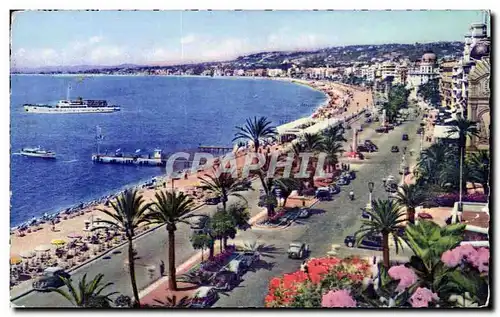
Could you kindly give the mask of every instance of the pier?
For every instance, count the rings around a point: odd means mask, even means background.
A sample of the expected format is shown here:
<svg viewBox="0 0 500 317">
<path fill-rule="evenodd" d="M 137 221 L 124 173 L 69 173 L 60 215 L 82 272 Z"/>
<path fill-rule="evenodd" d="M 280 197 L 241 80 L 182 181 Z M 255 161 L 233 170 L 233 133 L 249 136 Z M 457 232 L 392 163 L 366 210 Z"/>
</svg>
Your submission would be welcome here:
<svg viewBox="0 0 500 317">
<path fill-rule="evenodd" d="M 214 146 L 204 146 L 200 145 L 197 149 L 201 152 L 205 152 L 213 154 L 223 154 L 229 152 L 230 152 L 234 149 L 232 147 Z"/>
</svg>

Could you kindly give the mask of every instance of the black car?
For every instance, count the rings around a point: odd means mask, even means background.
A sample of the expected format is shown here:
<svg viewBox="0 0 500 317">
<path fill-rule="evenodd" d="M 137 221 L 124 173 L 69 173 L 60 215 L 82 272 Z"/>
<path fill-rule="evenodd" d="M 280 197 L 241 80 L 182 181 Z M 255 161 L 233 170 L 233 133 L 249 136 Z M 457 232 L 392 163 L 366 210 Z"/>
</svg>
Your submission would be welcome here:
<svg viewBox="0 0 500 317">
<path fill-rule="evenodd" d="M 367 113 L 369 112 L 365 113 L 365 117 L 367 117 L 367 118 L 371 116 L 371 113 Z"/>
<path fill-rule="evenodd" d="M 424 129 L 422 128 L 420 128 L 417 130 L 417 134 L 420 135 L 423 133 Z"/>
<path fill-rule="evenodd" d="M 381 236 L 377 235 L 367 235 L 362 238 L 357 246 L 358 247 L 362 248 L 366 248 L 378 250 L 382 250 L 382 240 Z M 354 236 L 347 236 L 344 241 L 344 242 L 347 247 L 351 247 L 351 248 L 356 246 L 356 237 Z"/>
<path fill-rule="evenodd" d="M 217 290 L 229 291 L 231 290 L 239 284 L 240 280 L 239 276 L 237 273 L 230 271 L 219 271 L 215 276 L 213 282 L 213 286 L 215 286 Z"/>
<path fill-rule="evenodd" d="M 408 134 L 403 134 L 402 137 L 403 142 L 404 141 L 408 141 L 409 139 L 409 138 Z"/>
<path fill-rule="evenodd" d="M 370 124 L 368 123 L 372 123 L 372 119 L 371 118 L 367 118 L 365 121 L 365 123 Z"/>
<path fill-rule="evenodd" d="M 205 204 L 210 205 L 216 205 L 220 203 L 221 202 L 221 198 L 219 197 L 213 197 L 205 199 Z"/>
<path fill-rule="evenodd" d="M 44 270 L 44 275 L 37 280 L 32 284 L 33 289 L 37 291 L 47 291 L 51 288 L 57 288 L 63 286 L 64 284 L 63 280 L 59 277 L 70 278 L 70 274 L 64 271 L 64 269 L 59 267 L 50 267 Z"/>
<path fill-rule="evenodd" d="M 400 152 L 399 151 L 399 150 L 398 146 L 392 146 L 391 148 L 391 152 L 394 153 Z"/>
<path fill-rule="evenodd" d="M 317 199 L 319 199 L 321 201 L 328 201 L 332 200 L 332 193 L 331 195 L 330 191 L 322 190 L 318 190 L 315 195 Z"/>
</svg>

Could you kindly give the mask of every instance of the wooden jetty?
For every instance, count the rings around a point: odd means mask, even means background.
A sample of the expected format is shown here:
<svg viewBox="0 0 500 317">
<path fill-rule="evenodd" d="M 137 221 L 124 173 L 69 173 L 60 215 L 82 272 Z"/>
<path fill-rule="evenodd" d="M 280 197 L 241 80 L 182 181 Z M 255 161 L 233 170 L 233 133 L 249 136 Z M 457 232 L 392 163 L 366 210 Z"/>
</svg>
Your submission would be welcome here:
<svg viewBox="0 0 500 317">
<path fill-rule="evenodd" d="M 205 152 L 215 154 L 221 154 L 229 152 L 230 152 L 234 149 L 232 147 L 216 146 L 204 146 L 200 145 L 197 149 L 201 152 Z"/>
</svg>

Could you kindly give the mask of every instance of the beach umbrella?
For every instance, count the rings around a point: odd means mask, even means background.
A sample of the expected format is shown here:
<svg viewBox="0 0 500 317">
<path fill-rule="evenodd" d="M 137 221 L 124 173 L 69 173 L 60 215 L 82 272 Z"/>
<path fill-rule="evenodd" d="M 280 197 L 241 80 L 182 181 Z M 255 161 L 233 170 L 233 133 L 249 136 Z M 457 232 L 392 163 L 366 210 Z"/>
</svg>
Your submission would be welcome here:
<svg viewBox="0 0 500 317">
<path fill-rule="evenodd" d="M 50 250 L 51 249 L 51 245 L 45 244 L 44 245 L 40 245 L 34 249 L 36 250 L 34 251 L 41 252 L 45 252 Z"/>
<path fill-rule="evenodd" d="M 31 251 L 20 252 L 20 257 L 28 259 L 33 257 L 35 256 L 35 252 Z"/>
<path fill-rule="evenodd" d="M 21 263 L 22 261 L 22 259 L 20 257 L 16 256 L 11 256 L 10 259 L 10 264 L 12 265 L 16 265 Z"/>
<path fill-rule="evenodd" d="M 61 239 L 53 239 L 51 242 L 51 244 L 58 246 L 64 245 L 66 242 L 65 240 Z"/>
<path fill-rule="evenodd" d="M 70 233 L 69 233 L 67 237 L 71 239 L 77 239 L 82 238 L 82 235 L 78 233 L 74 232 Z"/>
</svg>

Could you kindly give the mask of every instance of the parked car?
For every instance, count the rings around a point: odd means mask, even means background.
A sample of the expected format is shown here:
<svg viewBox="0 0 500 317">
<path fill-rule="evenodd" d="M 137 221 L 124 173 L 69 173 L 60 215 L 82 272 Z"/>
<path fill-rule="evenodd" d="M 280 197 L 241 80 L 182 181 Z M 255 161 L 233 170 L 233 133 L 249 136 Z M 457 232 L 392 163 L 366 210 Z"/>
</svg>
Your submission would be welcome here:
<svg viewBox="0 0 500 317">
<path fill-rule="evenodd" d="M 342 173 L 341 176 L 342 177 L 346 178 L 350 180 L 354 180 L 356 177 L 356 175 L 354 171 L 346 171 Z"/>
<path fill-rule="evenodd" d="M 330 191 L 331 194 L 336 194 L 340 193 L 341 189 L 340 186 L 339 186 L 335 184 L 336 185 L 329 185 L 328 187 Z"/>
<path fill-rule="evenodd" d="M 408 134 L 403 134 L 402 137 L 403 142 L 404 141 L 408 141 L 409 139 L 409 138 Z"/>
<path fill-rule="evenodd" d="M 57 288 L 64 285 L 63 280 L 59 277 L 70 278 L 70 274 L 64 271 L 64 269 L 60 267 L 49 267 L 44 270 L 42 277 L 33 282 L 32 286 L 34 290 L 39 291 L 47 291 L 51 288 Z"/>
<path fill-rule="evenodd" d="M 321 201 L 328 201 L 332 199 L 332 197 L 330 191 L 331 190 L 317 190 L 315 194 L 315 197 Z"/>
<path fill-rule="evenodd" d="M 391 148 L 391 152 L 394 153 L 400 152 L 399 151 L 399 150 L 398 146 L 392 146 Z"/>
<path fill-rule="evenodd" d="M 229 262 L 227 266 L 227 270 L 235 273 L 240 276 L 242 276 L 247 271 L 248 267 L 241 259 L 234 259 Z"/>
<path fill-rule="evenodd" d="M 224 291 L 229 291 L 231 290 L 238 285 L 240 281 L 240 277 L 237 273 L 230 271 L 221 271 L 215 274 L 213 281 L 213 285 L 216 289 Z"/>
<path fill-rule="evenodd" d="M 349 178 L 344 177 L 340 177 L 336 182 L 336 184 L 342 186 L 349 185 L 350 183 L 350 182 Z"/>
<path fill-rule="evenodd" d="M 364 145 L 367 146 L 368 146 L 375 150 L 376 152 L 378 149 L 378 147 L 370 140 L 368 139 L 364 141 Z"/>
<path fill-rule="evenodd" d="M 297 217 L 302 219 L 309 218 L 310 214 L 310 210 L 307 208 L 302 208 L 299 212 L 298 216 Z"/>
<path fill-rule="evenodd" d="M 205 204 L 210 205 L 216 205 L 220 203 L 221 202 L 221 198 L 219 197 L 211 197 L 206 199 L 205 200 Z"/>
<path fill-rule="evenodd" d="M 288 253 L 288 258 L 301 259 L 302 259 L 308 255 L 309 251 L 309 246 L 304 243 L 298 242 L 293 242 L 289 244 Z"/>
<path fill-rule="evenodd" d="M 380 120 L 378 116 L 376 116 L 374 120 L 376 121 L 374 122 L 379 122 Z"/>
<path fill-rule="evenodd" d="M 388 132 L 388 129 L 385 127 L 379 127 L 374 130 L 378 133 L 384 133 Z"/>
<path fill-rule="evenodd" d="M 372 123 L 372 119 L 371 118 L 367 118 L 365 121 L 365 123 L 370 124 L 368 123 Z"/>
<path fill-rule="evenodd" d="M 215 287 L 209 286 L 200 286 L 196 292 L 193 296 L 191 303 L 191 308 L 204 308 L 209 307 L 214 304 L 217 300 L 218 299 L 218 295 L 216 290 Z"/>
<path fill-rule="evenodd" d="M 419 135 L 423 133 L 424 129 L 422 128 L 418 128 L 417 133 Z"/>
<path fill-rule="evenodd" d="M 363 248 L 367 248 L 371 249 L 382 250 L 382 239 L 380 235 L 365 235 L 359 242 L 359 243 L 358 247 Z M 356 246 L 356 237 L 351 235 L 352 236 L 347 236 L 344 241 L 345 245 L 352 248 Z"/>
<path fill-rule="evenodd" d="M 370 148 L 364 145 L 358 145 L 357 148 L 358 151 L 361 152 L 372 152 Z"/>
<path fill-rule="evenodd" d="M 250 267 L 255 263 L 259 261 L 260 259 L 260 255 L 258 252 L 252 251 L 245 251 L 242 253 L 240 253 L 240 257 L 239 258 L 245 267 L 249 268 Z"/>
<path fill-rule="evenodd" d="M 369 117 L 371 116 L 371 113 L 367 112 L 363 115 L 368 118 Z"/>
<path fill-rule="evenodd" d="M 387 182 L 385 187 L 386 191 L 390 193 L 394 193 L 397 192 L 398 188 L 398 184 L 394 181 L 395 182 Z"/>
<path fill-rule="evenodd" d="M 361 208 L 362 212 L 361 217 L 364 219 L 370 219 L 370 215 L 368 213 L 365 208 Z"/>
</svg>

